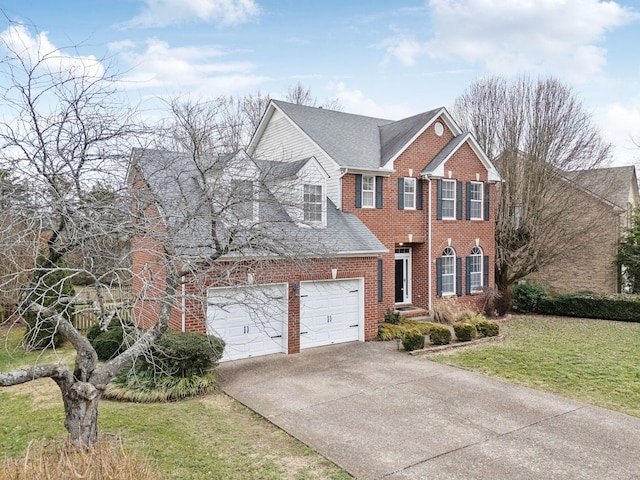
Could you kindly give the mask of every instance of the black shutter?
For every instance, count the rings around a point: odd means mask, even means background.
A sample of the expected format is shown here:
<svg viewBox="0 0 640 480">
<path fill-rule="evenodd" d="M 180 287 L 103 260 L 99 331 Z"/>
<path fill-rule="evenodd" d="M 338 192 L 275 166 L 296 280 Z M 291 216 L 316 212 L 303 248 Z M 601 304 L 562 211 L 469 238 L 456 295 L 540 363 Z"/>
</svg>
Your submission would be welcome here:
<svg viewBox="0 0 640 480">
<path fill-rule="evenodd" d="M 436 275 L 437 293 L 437 297 L 442 297 L 442 258 L 436 258 Z"/>
<path fill-rule="evenodd" d="M 379 176 L 375 176 L 376 200 L 376 208 L 379 209 L 383 209 L 383 177 Z"/>
<path fill-rule="evenodd" d="M 362 175 L 360 174 L 356 174 L 355 177 L 355 207 L 357 208 L 361 208 L 362 206 Z"/>
<path fill-rule="evenodd" d="M 422 210 L 423 208 L 423 181 L 422 179 L 418 179 L 416 183 L 416 209 L 418 210 Z"/>
<path fill-rule="evenodd" d="M 484 187 L 484 219 L 488 221 L 490 218 L 490 184 L 485 182 Z"/>
<path fill-rule="evenodd" d="M 457 296 L 462 296 L 462 258 L 458 257 L 456 259 L 456 292 Z"/>
<path fill-rule="evenodd" d="M 399 178 L 398 181 L 398 209 L 400 210 L 404 210 L 404 178 Z"/>
<path fill-rule="evenodd" d="M 442 180 L 438 178 L 437 183 L 437 220 L 442 220 Z"/>
<path fill-rule="evenodd" d="M 489 269 L 490 267 L 489 256 L 484 256 L 483 261 L 484 265 L 483 266 L 483 286 L 485 287 L 489 287 Z"/>
<path fill-rule="evenodd" d="M 378 302 L 382 302 L 383 300 L 383 261 L 382 259 L 378 259 Z"/>
<path fill-rule="evenodd" d="M 471 273 L 470 269 L 471 265 L 471 257 L 465 257 L 465 294 L 470 296 L 471 292 Z"/>
<path fill-rule="evenodd" d="M 471 182 L 466 182 L 466 220 L 471 220 Z"/>
<path fill-rule="evenodd" d="M 457 216 L 457 220 L 462 220 L 463 216 L 463 182 L 461 181 L 457 181 Z"/>
</svg>

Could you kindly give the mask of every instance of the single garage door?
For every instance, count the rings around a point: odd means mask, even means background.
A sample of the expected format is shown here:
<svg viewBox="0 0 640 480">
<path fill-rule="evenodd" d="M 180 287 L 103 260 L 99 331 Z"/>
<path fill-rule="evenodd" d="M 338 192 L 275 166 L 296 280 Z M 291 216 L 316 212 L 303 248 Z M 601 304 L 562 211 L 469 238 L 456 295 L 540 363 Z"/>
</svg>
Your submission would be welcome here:
<svg viewBox="0 0 640 480">
<path fill-rule="evenodd" d="M 362 279 L 347 279 L 343 280 L 308 282 L 300 282 L 300 308 L 301 338 L 300 349 L 359 340 L 362 322 L 363 296 Z"/>
<path fill-rule="evenodd" d="M 276 353 L 286 352 L 286 328 L 288 316 L 287 284 L 273 284 L 248 287 L 212 288 L 208 290 L 207 321 L 207 333 L 221 337 L 227 343 L 221 361 L 234 360 Z"/>
</svg>

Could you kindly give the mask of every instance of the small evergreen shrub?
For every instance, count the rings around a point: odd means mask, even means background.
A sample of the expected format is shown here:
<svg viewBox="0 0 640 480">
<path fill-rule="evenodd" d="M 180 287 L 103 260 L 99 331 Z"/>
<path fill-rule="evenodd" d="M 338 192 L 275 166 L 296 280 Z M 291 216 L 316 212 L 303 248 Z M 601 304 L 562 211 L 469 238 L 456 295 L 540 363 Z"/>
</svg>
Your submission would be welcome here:
<svg viewBox="0 0 640 480">
<path fill-rule="evenodd" d="M 398 325 L 387 323 L 378 324 L 378 334 L 377 339 L 381 341 L 389 341 L 394 340 L 397 338 L 401 338 L 410 331 L 415 331 L 425 335 L 429 334 L 430 331 L 434 324 L 427 322 L 418 321 L 407 318 L 403 318 Z"/>
<path fill-rule="evenodd" d="M 493 337 L 499 335 L 499 324 L 494 321 L 485 319 L 479 321 L 475 324 L 478 334 L 484 337 Z"/>
<path fill-rule="evenodd" d="M 533 283 L 522 283 L 514 286 L 511 293 L 512 300 L 514 309 L 520 312 L 527 313 L 536 313 L 538 304 L 547 297 L 546 291 L 542 285 Z"/>
<path fill-rule="evenodd" d="M 64 258 L 60 257 L 56 262 L 51 262 L 45 255 L 39 254 L 36 260 L 36 271 L 37 285 L 22 305 L 28 310 L 24 312 L 23 317 L 27 325 L 24 337 L 24 344 L 29 349 L 40 350 L 59 346 L 63 340 L 62 334 L 58 332 L 57 325 L 53 322 L 45 320 L 35 311 L 28 307 L 32 304 L 38 304 L 45 307 L 51 307 L 67 320 L 71 321 L 72 313 L 68 303 L 60 300 L 71 298 L 76 294 L 69 277 Z"/>
<path fill-rule="evenodd" d="M 400 322 L 401 317 L 399 312 L 391 309 L 392 308 L 387 308 L 387 309 L 384 315 L 384 323 L 387 323 L 395 325 L 399 324 Z"/>
<path fill-rule="evenodd" d="M 425 345 L 425 336 L 423 333 L 415 331 L 410 331 L 405 334 L 402 338 L 402 343 L 404 350 L 409 352 L 414 350 L 423 349 Z"/>
<path fill-rule="evenodd" d="M 454 331 L 459 341 L 464 342 L 469 341 L 476 337 L 477 333 L 476 327 L 472 323 L 468 322 L 455 322 L 453 326 Z"/>
<path fill-rule="evenodd" d="M 562 294 L 545 298 L 538 304 L 536 313 L 551 315 L 602 319 L 635 322 L 640 322 L 640 299 L 634 295 L 609 295 L 587 294 Z"/>
<path fill-rule="evenodd" d="M 471 312 L 467 312 L 461 317 L 460 321 L 462 322 L 466 322 L 471 323 L 476 326 L 481 322 L 485 321 L 487 320 L 485 316 L 483 314 Z"/>
<path fill-rule="evenodd" d="M 100 361 L 107 361 L 115 357 L 124 351 L 127 347 L 125 343 L 126 335 L 125 330 L 121 327 L 116 327 L 101 333 L 94 339 L 92 344 Z"/>
<path fill-rule="evenodd" d="M 445 345 L 450 343 L 452 336 L 451 332 L 448 327 L 444 326 L 445 325 L 434 324 L 429 332 L 430 340 L 433 345 Z"/>
</svg>

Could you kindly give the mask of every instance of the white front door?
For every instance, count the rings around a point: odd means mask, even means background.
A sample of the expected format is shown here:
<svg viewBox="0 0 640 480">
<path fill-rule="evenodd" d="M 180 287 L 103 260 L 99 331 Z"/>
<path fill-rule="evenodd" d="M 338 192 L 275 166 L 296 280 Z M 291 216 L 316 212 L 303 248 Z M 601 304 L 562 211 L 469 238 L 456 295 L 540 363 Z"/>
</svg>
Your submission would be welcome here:
<svg viewBox="0 0 640 480">
<path fill-rule="evenodd" d="M 395 253 L 395 304 L 407 304 L 411 303 L 411 285 L 412 281 L 411 276 L 411 248 L 406 247 L 404 248 L 396 248 Z"/>
</svg>

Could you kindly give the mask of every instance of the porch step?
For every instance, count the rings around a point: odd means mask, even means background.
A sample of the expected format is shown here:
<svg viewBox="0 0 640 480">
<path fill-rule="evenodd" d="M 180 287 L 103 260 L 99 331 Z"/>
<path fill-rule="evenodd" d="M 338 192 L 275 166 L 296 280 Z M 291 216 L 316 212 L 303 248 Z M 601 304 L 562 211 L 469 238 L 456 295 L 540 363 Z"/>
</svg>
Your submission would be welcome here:
<svg viewBox="0 0 640 480">
<path fill-rule="evenodd" d="M 428 317 L 428 310 L 416 307 L 401 307 L 395 310 L 400 313 L 400 317 L 404 318 Z"/>
</svg>

